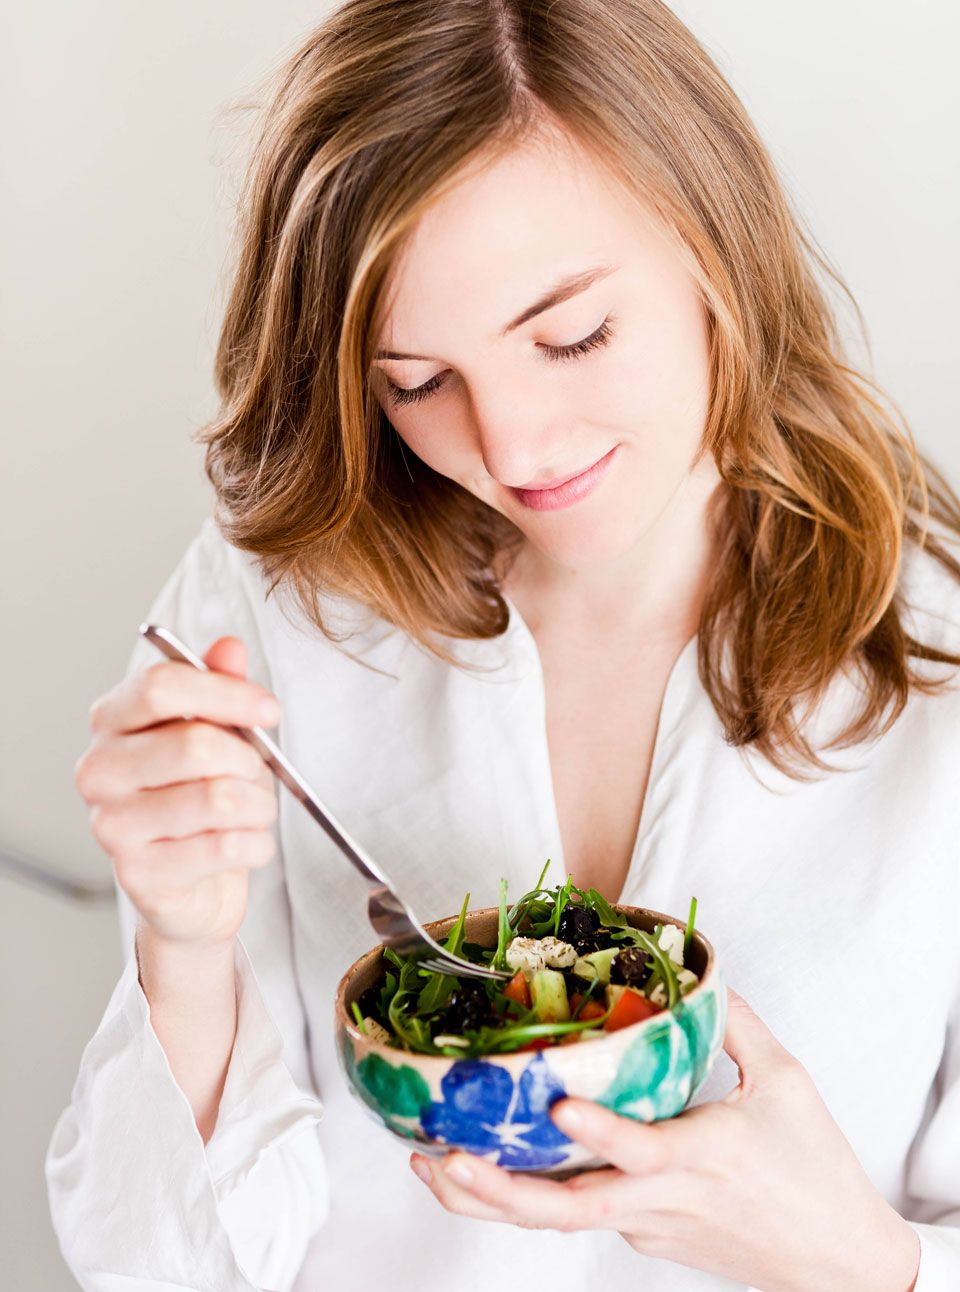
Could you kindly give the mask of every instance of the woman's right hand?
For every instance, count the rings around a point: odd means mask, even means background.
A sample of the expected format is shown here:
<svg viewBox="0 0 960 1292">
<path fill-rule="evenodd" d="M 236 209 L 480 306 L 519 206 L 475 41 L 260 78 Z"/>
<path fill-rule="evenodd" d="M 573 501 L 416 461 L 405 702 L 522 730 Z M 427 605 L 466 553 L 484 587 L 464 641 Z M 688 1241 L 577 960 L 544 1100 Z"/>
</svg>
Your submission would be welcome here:
<svg viewBox="0 0 960 1292">
<path fill-rule="evenodd" d="M 225 726 L 273 726 L 280 718 L 280 706 L 271 693 L 246 679 L 246 650 L 240 638 L 220 637 L 203 657 L 211 672 L 203 672 L 187 663 L 164 661 L 133 674 L 95 701 L 90 710 L 91 742 L 75 766 L 75 784 L 90 808 L 91 832 L 113 861 L 118 882 L 157 937 L 173 942 L 207 946 L 230 941 L 241 925 L 247 906 L 249 868 L 266 866 L 276 853 L 270 828 L 278 816 L 275 780 L 257 750 Z M 265 700 L 274 704 L 271 714 L 260 711 Z"/>
</svg>

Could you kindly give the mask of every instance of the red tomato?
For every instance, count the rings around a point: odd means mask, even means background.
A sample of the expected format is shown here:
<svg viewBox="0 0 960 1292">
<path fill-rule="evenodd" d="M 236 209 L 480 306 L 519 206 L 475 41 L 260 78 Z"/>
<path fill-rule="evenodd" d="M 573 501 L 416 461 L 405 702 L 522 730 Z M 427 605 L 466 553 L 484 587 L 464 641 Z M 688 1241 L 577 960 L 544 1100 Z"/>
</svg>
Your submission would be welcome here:
<svg viewBox="0 0 960 1292">
<path fill-rule="evenodd" d="M 598 1001 L 591 1000 L 586 1002 L 577 1016 L 577 1021 L 595 1019 L 603 1016 L 606 1012 L 605 1007 Z"/>
<path fill-rule="evenodd" d="M 534 1038 L 515 1049 L 514 1053 L 529 1050 L 539 1050 L 554 1044 L 554 1038 L 545 1036 Z"/>
<path fill-rule="evenodd" d="M 503 990 L 505 996 L 517 1002 L 524 1008 L 529 1009 L 532 1004 L 529 986 L 522 970 L 518 970 L 506 985 Z"/>
<path fill-rule="evenodd" d="M 652 1003 L 641 993 L 630 987 L 624 987 L 609 1017 L 604 1025 L 604 1030 L 613 1031 L 644 1020 L 661 1011 L 663 1007 Z"/>
</svg>

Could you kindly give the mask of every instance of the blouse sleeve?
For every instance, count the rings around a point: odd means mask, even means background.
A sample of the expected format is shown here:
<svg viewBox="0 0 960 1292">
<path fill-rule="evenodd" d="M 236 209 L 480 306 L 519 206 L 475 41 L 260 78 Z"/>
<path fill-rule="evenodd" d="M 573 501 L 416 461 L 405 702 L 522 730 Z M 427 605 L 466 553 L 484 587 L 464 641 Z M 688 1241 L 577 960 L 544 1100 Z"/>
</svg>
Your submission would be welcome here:
<svg viewBox="0 0 960 1292">
<path fill-rule="evenodd" d="M 296 975 L 279 824 L 274 825 L 277 852 L 271 865 L 251 870 L 248 908 L 236 942 L 238 1025 L 214 1131 L 206 1146 L 150 1021 L 149 1006 L 140 984 L 134 945 L 136 909 L 118 885 L 117 896 L 125 965 L 94 1036 L 84 1050 L 69 1104 L 56 1121 L 45 1162 L 51 1216 L 64 1259 L 83 1289 L 99 1292 L 192 1288 L 200 1292 L 286 1292 L 294 1282 L 311 1238 L 329 1214 L 326 1166 L 316 1128 L 324 1109 L 310 1066 L 305 1019 Z M 171 628 L 199 654 L 225 633 L 241 637 L 247 646 L 250 678 L 273 690 L 241 554 L 227 545 L 208 519 L 152 605 L 148 618 Z M 129 661 L 128 673 L 160 661 L 156 647 L 138 637 Z"/>
<path fill-rule="evenodd" d="M 956 1292 L 960 1287 L 960 994 L 958 990 L 947 1031 L 943 1057 L 920 1129 L 911 1148 L 906 1167 L 906 1193 L 911 1203 L 905 1217 L 920 1237 L 921 1253 L 918 1275 L 912 1292 Z"/>
</svg>

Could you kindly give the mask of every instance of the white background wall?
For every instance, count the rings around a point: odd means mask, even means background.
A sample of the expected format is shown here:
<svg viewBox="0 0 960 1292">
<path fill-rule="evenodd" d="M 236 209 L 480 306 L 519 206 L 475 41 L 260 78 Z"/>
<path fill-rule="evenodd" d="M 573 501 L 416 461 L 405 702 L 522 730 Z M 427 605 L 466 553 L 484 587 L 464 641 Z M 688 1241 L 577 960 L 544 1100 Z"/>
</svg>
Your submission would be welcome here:
<svg viewBox="0 0 960 1292">
<path fill-rule="evenodd" d="M 212 503 L 192 433 L 214 410 L 210 369 L 222 301 L 221 278 L 249 103 L 263 78 L 327 8 L 323 3 L 175 0 L 160 8 L 102 0 L 83 5 L 15 0 L 0 31 L 9 55 L 2 86 L 6 160 L 3 226 L 2 510 L 4 637 L 0 644 L 5 738 L 0 769 L 0 842 L 92 883 L 110 883 L 110 864 L 88 831 L 86 806 L 73 786 L 73 766 L 88 741 L 88 706 L 122 674 L 140 620 Z M 673 7 L 707 44 L 751 111 L 805 219 L 862 304 L 873 345 L 875 375 L 904 407 L 922 447 L 960 484 L 960 451 L 954 407 L 957 333 L 953 304 L 960 282 L 955 224 L 957 207 L 960 10 L 943 0 L 849 0 L 786 6 L 763 0 L 675 0 Z M 0 876 L 0 1131 L 4 1148 L 0 1228 L 0 1281 L 22 1292 L 58 1292 L 75 1286 L 59 1258 L 48 1220 L 41 1163 L 53 1122 L 67 1101 L 83 1045 L 95 1029 L 121 967 L 113 903 L 82 906 Z"/>
</svg>

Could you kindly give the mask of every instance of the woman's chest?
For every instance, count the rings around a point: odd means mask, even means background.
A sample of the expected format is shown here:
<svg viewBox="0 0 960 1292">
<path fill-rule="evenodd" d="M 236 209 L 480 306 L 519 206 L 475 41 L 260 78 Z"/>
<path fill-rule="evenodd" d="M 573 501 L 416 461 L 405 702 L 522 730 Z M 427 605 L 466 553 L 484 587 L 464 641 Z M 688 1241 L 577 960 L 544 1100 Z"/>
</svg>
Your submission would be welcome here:
<svg viewBox="0 0 960 1292">
<path fill-rule="evenodd" d="M 620 896 L 637 842 L 650 775 L 667 678 L 676 653 L 649 659 L 640 668 L 635 661 L 590 668 L 562 653 L 542 652 L 546 738 L 550 777 L 566 872 L 580 888 L 595 887 L 612 901 Z"/>
</svg>

